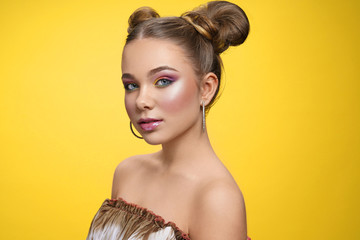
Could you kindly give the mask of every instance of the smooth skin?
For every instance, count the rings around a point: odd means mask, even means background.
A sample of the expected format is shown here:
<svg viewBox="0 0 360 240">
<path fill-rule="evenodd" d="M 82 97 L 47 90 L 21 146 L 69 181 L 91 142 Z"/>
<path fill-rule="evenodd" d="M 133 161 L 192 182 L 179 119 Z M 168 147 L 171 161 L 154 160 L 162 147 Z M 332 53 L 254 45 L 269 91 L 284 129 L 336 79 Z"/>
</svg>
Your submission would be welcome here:
<svg viewBox="0 0 360 240">
<path fill-rule="evenodd" d="M 123 53 L 122 65 L 123 79 L 125 90 L 125 104 L 127 112 L 136 129 L 140 132 L 146 142 L 150 144 L 162 144 L 162 150 L 156 153 L 131 157 L 121 162 L 116 169 L 114 175 L 112 193 L 112 198 L 122 198 L 127 201 L 149 209 L 166 220 L 173 222 L 184 232 L 189 234 L 192 240 L 217 240 L 230 239 L 247 240 L 246 219 L 244 200 L 241 192 L 231 175 L 216 155 L 210 143 L 207 132 L 202 130 L 202 121 L 201 100 L 207 105 L 215 93 L 219 81 L 214 73 L 208 73 L 201 77 L 197 76 L 193 68 L 193 64 L 181 47 L 170 41 L 148 38 L 134 40 L 125 46 Z M 162 120 L 158 127 L 151 131 L 145 131 L 138 124 L 139 118 L 153 118 Z"/>
</svg>

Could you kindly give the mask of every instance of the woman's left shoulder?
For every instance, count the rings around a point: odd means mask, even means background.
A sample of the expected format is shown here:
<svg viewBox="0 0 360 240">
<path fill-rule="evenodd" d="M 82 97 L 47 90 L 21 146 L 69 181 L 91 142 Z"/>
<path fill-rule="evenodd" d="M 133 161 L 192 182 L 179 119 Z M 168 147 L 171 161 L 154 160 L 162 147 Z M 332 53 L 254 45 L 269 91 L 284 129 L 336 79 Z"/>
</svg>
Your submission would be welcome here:
<svg viewBox="0 0 360 240">
<path fill-rule="evenodd" d="M 204 206 L 214 207 L 214 211 L 217 208 L 221 208 L 225 210 L 230 207 L 232 211 L 236 210 L 240 210 L 245 207 L 244 204 L 244 198 L 242 193 L 235 181 L 233 179 L 225 178 L 215 178 L 208 181 L 199 189 L 198 196 L 199 203 Z"/>
<path fill-rule="evenodd" d="M 219 161 L 222 167 L 219 166 L 213 167 L 212 171 L 208 171 L 210 172 L 204 176 L 202 183 L 198 189 L 198 198 L 202 205 L 216 208 L 220 208 L 225 211 L 226 211 L 228 207 L 230 211 L 245 211 L 244 197 L 234 178 L 225 166 Z"/>
<path fill-rule="evenodd" d="M 247 234 L 246 225 L 246 215 L 244 199 L 242 193 L 234 180 L 226 177 L 224 178 L 215 178 L 208 181 L 198 191 L 192 209 L 192 218 L 189 229 L 192 239 L 246 239 Z"/>
</svg>

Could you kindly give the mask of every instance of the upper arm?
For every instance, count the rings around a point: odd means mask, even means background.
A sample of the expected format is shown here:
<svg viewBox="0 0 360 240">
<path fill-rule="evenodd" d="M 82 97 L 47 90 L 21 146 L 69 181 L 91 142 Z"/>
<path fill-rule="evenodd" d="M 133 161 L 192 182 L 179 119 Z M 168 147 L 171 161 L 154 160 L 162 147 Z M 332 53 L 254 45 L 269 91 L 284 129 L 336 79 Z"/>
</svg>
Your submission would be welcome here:
<svg viewBox="0 0 360 240">
<path fill-rule="evenodd" d="M 236 187 L 226 184 L 217 184 L 209 189 L 207 189 L 200 194 L 195 201 L 193 211 L 191 217 L 189 231 L 192 240 L 207 240 L 209 239 L 214 240 L 231 239 L 246 240 L 247 236 L 246 217 L 244 200 L 240 190 Z"/>
</svg>

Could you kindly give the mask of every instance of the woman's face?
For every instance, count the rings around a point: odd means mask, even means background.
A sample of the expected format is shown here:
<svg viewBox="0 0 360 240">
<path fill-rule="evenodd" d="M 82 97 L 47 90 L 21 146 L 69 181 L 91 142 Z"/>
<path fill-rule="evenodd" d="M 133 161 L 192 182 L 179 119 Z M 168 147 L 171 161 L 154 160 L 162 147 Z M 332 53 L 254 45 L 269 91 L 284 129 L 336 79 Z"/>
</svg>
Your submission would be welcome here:
<svg viewBox="0 0 360 240">
<path fill-rule="evenodd" d="M 172 140 L 186 132 L 197 130 L 195 126 L 199 125 L 201 130 L 201 115 L 200 106 L 201 100 L 198 80 L 190 61 L 181 48 L 170 41 L 147 38 L 134 40 L 126 45 L 123 52 L 122 63 L 122 78 L 125 89 L 125 106 L 128 114 L 131 121 L 147 142 L 151 144 L 161 144 Z"/>
</svg>

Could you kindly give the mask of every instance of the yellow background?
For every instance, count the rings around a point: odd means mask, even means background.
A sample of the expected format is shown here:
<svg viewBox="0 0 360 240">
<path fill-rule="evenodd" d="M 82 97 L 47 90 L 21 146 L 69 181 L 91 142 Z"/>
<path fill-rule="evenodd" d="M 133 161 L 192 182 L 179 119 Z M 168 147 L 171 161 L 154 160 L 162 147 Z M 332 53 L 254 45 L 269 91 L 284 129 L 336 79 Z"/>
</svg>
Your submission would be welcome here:
<svg viewBox="0 0 360 240">
<path fill-rule="evenodd" d="M 360 6 L 359 1 L 242 0 L 237 2 L 247 13 L 251 23 L 251 32 L 245 44 L 223 54 L 226 84 L 223 95 L 208 116 L 208 129 L 215 150 L 234 176 L 245 196 L 248 218 L 248 233 L 254 240 L 299 239 L 360 239 L 359 198 L 360 125 L 359 38 Z M 0 42 L 0 137 L 1 151 L 0 184 L 1 188 L 0 213 L 0 239 L 85 239 L 92 218 L 105 198 L 110 197 L 113 170 L 121 160 L 131 155 L 156 151 L 160 146 L 150 146 L 132 136 L 123 102 L 123 88 L 120 80 L 121 53 L 126 35 L 127 20 L 132 11 L 143 5 L 150 5 L 162 15 L 178 15 L 204 2 L 191 0 L 173 1 L 95 1 L 21 1 L 3 0 L 0 4 L 1 37 Z"/>
</svg>

